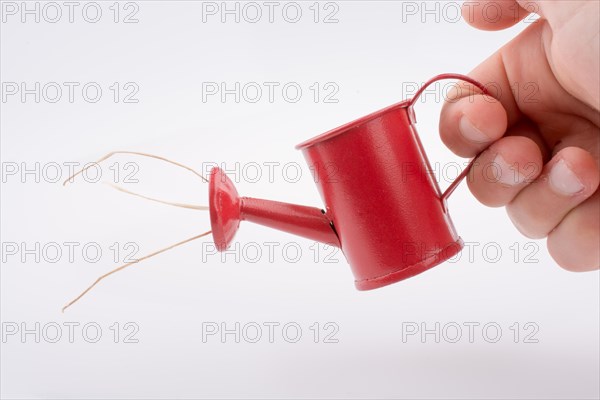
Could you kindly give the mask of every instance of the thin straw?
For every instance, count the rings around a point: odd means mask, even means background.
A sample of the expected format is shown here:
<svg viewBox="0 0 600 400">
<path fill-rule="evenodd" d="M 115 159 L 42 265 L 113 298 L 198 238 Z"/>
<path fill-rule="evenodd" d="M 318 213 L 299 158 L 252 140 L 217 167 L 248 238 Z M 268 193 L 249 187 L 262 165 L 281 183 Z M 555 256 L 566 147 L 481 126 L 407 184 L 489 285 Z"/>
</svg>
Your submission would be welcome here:
<svg viewBox="0 0 600 400">
<path fill-rule="evenodd" d="M 180 167 L 192 172 L 206 182 L 209 181 L 204 176 L 197 172 L 192 168 L 180 163 L 167 159 L 163 157 L 146 153 L 129 151 L 113 151 L 104 156 L 95 162 L 90 164 L 69 177 L 63 182 L 63 186 L 70 182 L 78 175 L 84 172 L 90 168 L 94 165 L 99 163 L 115 155 L 119 154 L 123 154 L 138 155 L 157 159 Z"/>
<path fill-rule="evenodd" d="M 78 296 L 62 308 L 63 314 L 65 310 L 76 302 L 80 299 L 86 294 L 102 280 L 109 276 L 130 266 L 172 249 L 192 241 L 206 236 L 212 232 L 209 231 L 193 237 L 177 243 L 170 246 L 157 251 L 143 257 L 135 261 L 127 263 L 101 276 L 91 285 Z"/>
</svg>

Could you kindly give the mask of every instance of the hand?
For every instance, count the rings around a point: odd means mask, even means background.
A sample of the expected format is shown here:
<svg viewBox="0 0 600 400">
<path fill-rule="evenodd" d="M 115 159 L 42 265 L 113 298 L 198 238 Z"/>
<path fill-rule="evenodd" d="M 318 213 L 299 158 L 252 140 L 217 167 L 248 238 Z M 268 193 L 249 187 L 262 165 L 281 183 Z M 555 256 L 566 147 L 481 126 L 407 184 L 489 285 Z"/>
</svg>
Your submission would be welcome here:
<svg viewBox="0 0 600 400">
<path fill-rule="evenodd" d="M 481 30 L 498 30 L 510 27 L 529 14 L 533 6 L 540 18 L 470 73 L 471 77 L 487 85 L 498 100 L 470 93 L 461 99 L 449 101 L 443 107 L 440 123 L 441 140 L 457 155 L 471 157 L 478 155 L 468 180 L 469 189 L 480 202 L 491 207 L 506 206 L 509 217 L 520 232 L 531 238 L 547 238 L 547 247 L 554 260 L 565 269 L 575 271 L 593 270 L 600 268 L 600 193 L 598 189 L 600 178 L 600 1 L 551 1 L 479 0 L 463 4 L 463 19 Z M 485 3 L 492 3 L 496 10 L 500 7 L 502 17 L 496 21 L 484 18 Z"/>
</svg>

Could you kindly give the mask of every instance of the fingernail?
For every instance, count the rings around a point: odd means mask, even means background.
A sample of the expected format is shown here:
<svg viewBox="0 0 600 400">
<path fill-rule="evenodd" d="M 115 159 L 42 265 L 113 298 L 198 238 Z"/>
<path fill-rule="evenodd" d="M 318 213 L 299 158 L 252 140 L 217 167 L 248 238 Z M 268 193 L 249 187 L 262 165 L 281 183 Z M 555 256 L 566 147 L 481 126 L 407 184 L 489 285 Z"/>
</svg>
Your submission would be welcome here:
<svg viewBox="0 0 600 400">
<path fill-rule="evenodd" d="M 563 195 L 571 196 L 583 191 L 585 187 L 573 171 L 572 171 L 564 160 L 559 160 L 551 169 L 549 176 L 549 182 L 552 190 L 558 194 Z"/>
<path fill-rule="evenodd" d="M 490 138 L 473 125 L 473 124 L 466 115 L 463 115 L 459 122 L 459 129 L 463 137 L 472 142 L 481 143 L 490 141 Z"/>
<path fill-rule="evenodd" d="M 506 185 L 510 186 L 514 186 L 518 185 L 522 183 L 526 180 L 525 176 L 519 172 L 517 165 L 512 165 L 508 164 L 504 158 L 499 154 L 494 158 L 493 163 L 497 169 L 497 182 Z"/>
</svg>

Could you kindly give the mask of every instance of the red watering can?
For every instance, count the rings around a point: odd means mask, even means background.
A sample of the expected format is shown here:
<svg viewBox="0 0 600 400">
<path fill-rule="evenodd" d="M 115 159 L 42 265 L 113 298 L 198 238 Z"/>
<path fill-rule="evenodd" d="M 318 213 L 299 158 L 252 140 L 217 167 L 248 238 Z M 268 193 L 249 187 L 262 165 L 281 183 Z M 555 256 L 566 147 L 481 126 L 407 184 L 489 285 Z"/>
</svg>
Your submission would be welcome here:
<svg viewBox="0 0 600 400">
<path fill-rule="evenodd" d="M 418 274 L 443 262 L 461 251 L 464 244 L 457 234 L 448 213 L 446 200 L 469 171 L 471 162 L 443 194 L 430 173 L 431 168 L 415 128 L 416 119 L 413 108 L 414 103 L 427 86 L 440 79 L 458 79 L 468 82 L 488 94 L 483 85 L 463 75 L 445 74 L 432 78 L 410 99 L 386 108 L 318 136 L 297 146 L 301 150 L 315 175 L 315 181 L 325 205 L 324 209 L 238 196 L 236 189 L 221 169 L 213 167 L 209 182 L 209 207 L 213 238 L 217 249 L 222 252 L 229 246 L 242 220 L 250 221 L 341 248 L 354 272 L 356 287 L 360 290 L 368 290 L 387 285 Z M 76 298 L 63 307 L 63 311 L 79 300 L 103 279 L 136 263 L 210 234 L 208 231 L 127 263 L 101 276 Z M 188 169 L 206 181 L 206 178 L 185 165 L 151 154 L 127 151 L 116 151 L 103 156 L 96 164 L 116 154 L 134 154 L 154 158 Z M 118 190 L 150 200 L 185 208 L 207 209 L 201 206 L 169 202 L 144 196 L 113 185 Z M 90 164 L 66 179 L 64 185 L 95 164 Z"/>
<path fill-rule="evenodd" d="M 391 106 L 334 129 L 298 145 L 312 171 L 328 171 L 321 176 L 315 174 L 315 182 L 325 205 L 324 209 L 238 196 L 236 189 L 222 170 L 217 167 L 212 169 L 209 186 L 210 212 L 213 238 L 218 250 L 224 251 L 232 240 L 242 220 L 256 223 L 341 248 L 352 269 L 357 289 L 366 290 L 378 288 L 414 276 L 447 260 L 461 251 L 463 242 L 456 232 L 447 210 L 446 200 L 468 172 L 470 164 L 442 194 L 431 174 L 432 170 L 415 128 L 416 121 L 413 106 L 417 98 L 428 85 L 440 79 L 458 79 L 471 83 L 487 94 L 483 85 L 463 75 L 445 74 L 433 78 L 422 87 L 413 98 Z"/>
</svg>

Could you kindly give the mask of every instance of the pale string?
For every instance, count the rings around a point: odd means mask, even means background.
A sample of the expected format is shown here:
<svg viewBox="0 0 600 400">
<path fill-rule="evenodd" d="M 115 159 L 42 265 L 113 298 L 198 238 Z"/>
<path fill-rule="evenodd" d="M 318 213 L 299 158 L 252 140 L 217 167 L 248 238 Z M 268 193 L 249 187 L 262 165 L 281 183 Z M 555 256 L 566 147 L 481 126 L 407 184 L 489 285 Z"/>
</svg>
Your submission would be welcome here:
<svg viewBox="0 0 600 400">
<path fill-rule="evenodd" d="M 114 151 L 109 153 L 95 162 L 90 164 L 69 177 L 63 182 L 63 186 L 65 185 L 78 175 L 84 172 L 90 168 L 94 165 L 99 163 L 115 155 L 119 154 L 123 154 L 138 155 L 157 159 L 180 167 L 185 169 L 193 173 L 199 177 L 205 182 L 209 183 L 208 179 L 190 167 L 174 161 L 167 159 L 163 157 L 146 153 L 129 151 Z"/>
<path fill-rule="evenodd" d="M 208 235 L 212 232 L 210 231 L 204 233 L 177 243 L 125 264 L 101 276 L 77 297 L 63 307 L 62 312 L 79 300 L 93 288 L 102 280 L 111 275 L 141 261 L 145 260 L 172 249 L 192 241 Z M 80 170 L 69 177 L 63 182 L 63 186 L 72 181 L 78 175 L 84 172 L 95 164 L 97 164 L 117 154 L 125 154 L 138 155 L 157 159 L 183 168 L 193 173 L 206 182 L 209 182 L 205 177 L 191 168 L 183 164 L 167 159 L 163 157 L 145 153 L 129 151 L 112 151 L 95 162 Z M 201 210 L 208 210 L 209 208 L 205 206 L 192 205 L 183 203 L 170 202 L 145 196 L 128 190 L 113 184 L 105 182 L 113 188 L 122 192 L 148 200 L 178 207 Z"/>
<path fill-rule="evenodd" d="M 130 195 L 142 198 L 147 200 L 156 202 L 177 207 L 199 210 L 209 210 L 209 207 L 205 206 L 182 203 L 171 202 L 153 198 L 133 192 L 126 189 L 115 184 L 108 182 L 102 182 L 107 185 L 108 185 L 114 189 Z"/>
<path fill-rule="evenodd" d="M 193 237 L 177 243 L 170 246 L 162 249 L 140 258 L 136 260 L 125 264 L 101 276 L 91 285 L 78 296 L 62 308 L 63 314 L 65 310 L 72 305 L 80 299 L 86 294 L 102 280 L 111 275 L 141 261 L 145 260 L 169 250 L 205 236 L 209 235 L 212 231 L 209 231 Z"/>
</svg>

